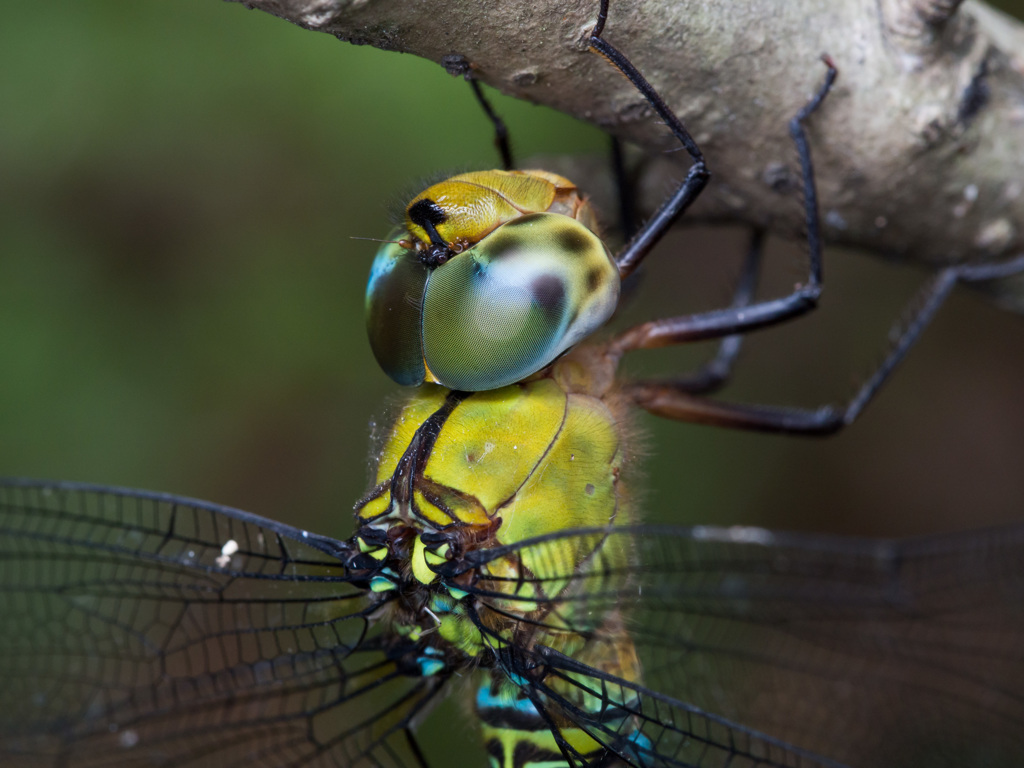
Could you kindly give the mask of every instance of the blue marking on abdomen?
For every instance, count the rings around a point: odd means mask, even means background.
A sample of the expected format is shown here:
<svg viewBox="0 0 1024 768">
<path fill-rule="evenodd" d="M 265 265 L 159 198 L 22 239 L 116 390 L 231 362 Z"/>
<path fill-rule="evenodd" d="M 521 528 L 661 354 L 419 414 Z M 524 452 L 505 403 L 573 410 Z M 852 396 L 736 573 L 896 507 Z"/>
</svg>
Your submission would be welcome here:
<svg viewBox="0 0 1024 768">
<path fill-rule="evenodd" d="M 654 754 L 653 744 L 649 737 L 638 730 L 634 730 L 626 739 L 628 745 L 622 751 L 635 760 L 639 765 L 644 766 L 649 765 L 649 761 L 645 760 L 644 756 Z"/>
<path fill-rule="evenodd" d="M 490 684 L 484 684 L 478 691 L 476 705 L 478 710 L 491 708 L 498 709 L 513 710 L 521 714 L 539 716 L 537 709 L 531 700 L 525 697 L 511 697 L 507 695 L 493 695 L 490 691 Z"/>
</svg>

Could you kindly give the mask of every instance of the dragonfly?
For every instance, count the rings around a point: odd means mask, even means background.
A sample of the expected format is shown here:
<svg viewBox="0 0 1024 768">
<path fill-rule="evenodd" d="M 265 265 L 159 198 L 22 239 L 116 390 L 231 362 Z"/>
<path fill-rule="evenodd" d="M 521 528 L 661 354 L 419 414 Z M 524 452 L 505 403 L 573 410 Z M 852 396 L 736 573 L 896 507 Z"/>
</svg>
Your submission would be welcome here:
<svg viewBox="0 0 1024 768">
<path fill-rule="evenodd" d="M 459 685 L 457 655 L 447 643 L 487 646 L 463 672 L 479 679 L 475 712 L 483 721 L 491 765 L 553 765 L 574 764 L 654 766 L 1019 766 L 1022 744 L 1022 528 L 897 541 L 777 534 L 754 528 L 651 528 L 632 526 L 554 531 L 506 546 L 476 550 L 431 566 L 437 543 L 426 540 L 425 561 L 446 589 L 432 590 L 378 558 L 372 530 L 343 542 L 230 508 L 169 495 L 73 485 L 6 481 L 0 491 L 0 601 L 5 617 L 0 634 L 0 749 L 6 766 L 418 766 L 426 763 L 411 733 L 446 688 Z M 520 737 L 513 755 L 506 754 L 510 732 Z M 417 605 L 422 619 L 405 625 Z M 586 552 L 586 568 L 572 561 Z"/>
<path fill-rule="evenodd" d="M 383 365 L 403 375 L 445 377 L 421 385 L 398 415 L 380 455 L 375 483 L 357 506 L 355 534 L 343 541 L 231 508 L 171 495 L 74 484 L 11 480 L 0 483 L 0 749 L 5 765 L 421 766 L 428 762 L 415 733 L 433 706 L 450 690 L 468 695 L 492 766 L 732 766 L 1017 765 L 1022 753 L 1021 551 L 1024 527 L 899 542 L 800 536 L 743 528 L 643 526 L 627 486 L 632 463 L 625 409 L 658 386 L 619 387 L 614 376 L 624 342 L 573 348 L 561 332 L 530 346 L 514 368 L 484 382 L 455 382 L 415 335 L 411 351 L 384 334 L 375 343 Z M 722 405 L 713 421 L 769 429 L 837 424 L 838 412 L 778 421 L 779 410 L 737 411 Z M 425 257 L 455 263 L 432 208 L 424 204 Z M 403 266 L 388 246 L 371 282 L 370 316 L 387 314 L 377 293 Z M 666 208 L 674 218 L 700 193 L 700 162 Z M 601 36 L 606 3 L 590 44 L 630 76 L 640 74 Z M 741 288 L 731 320 L 714 329 L 734 339 L 739 314 L 782 310 L 754 306 Z M 664 415 L 677 411 L 686 388 L 674 381 Z M 798 129 L 827 93 L 827 84 L 794 121 Z M 600 299 L 582 327 L 603 321 L 607 308 Z"/>
</svg>

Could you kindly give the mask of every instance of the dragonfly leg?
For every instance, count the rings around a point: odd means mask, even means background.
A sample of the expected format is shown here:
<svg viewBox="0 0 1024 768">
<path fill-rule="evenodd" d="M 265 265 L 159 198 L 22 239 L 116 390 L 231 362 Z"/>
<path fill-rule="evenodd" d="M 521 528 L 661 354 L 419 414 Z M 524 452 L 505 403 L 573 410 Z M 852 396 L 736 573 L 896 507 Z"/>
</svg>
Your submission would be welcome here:
<svg viewBox="0 0 1024 768">
<path fill-rule="evenodd" d="M 722 338 L 714 357 L 695 371 L 675 377 L 669 382 L 661 382 L 669 385 L 675 390 L 692 394 L 706 394 L 716 391 L 724 385 L 730 377 L 742 343 L 743 335 L 738 333 Z M 762 259 L 764 234 L 763 230 L 756 229 L 752 233 L 751 240 L 733 297 L 730 308 L 741 308 L 749 305 L 755 293 Z"/>
<path fill-rule="evenodd" d="M 430 768 L 410 727 L 403 728 L 403 733 L 409 751 L 416 763 L 417 768 Z"/>
<path fill-rule="evenodd" d="M 676 220 L 698 197 L 710 177 L 703 154 L 681 121 L 669 107 L 653 87 L 624 55 L 602 37 L 603 29 L 608 13 L 608 0 L 601 0 L 598 20 L 589 40 L 589 48 L 598 53 L 621 72 L 641 94 L 670 129 L 694 162 L 685 178 L 678 188 L 614 258 L 623 279 L 630 275 Z"/>
<path fill-rule="evenodd" d="M 628 242 L 634 237 L 638 229 L 636 218 L 635 201 L 633 186 L 626 168 L 625 159 L 622 143 L 616 136 L 610 136 L 610 153 L 612 174 L 617 194 L 619 206 L 619 221 L 623 239 Z"/>
<path fill-rule="evenodd" d="M 637 382 L 626 386 L 626 391 L 637 405 L 659 416 L 685 421 L 758 431 L 822 436 L 834 433 L 856 420 L 887 379 L 903 360 L 958 283 L 985 282 L 1024 272 L 1024 254 L 1006 262 L 950 266 L 937 273 L 922 290 L 904 317 L 894 325 L 890 333 L 893 345 L 873 374 L 864 381 L 850 400 L 843 406 L 828 405 L 814 409 L 792 408 L 722 402 L 695 396 L 692 391 L 676 385 L 674 381 L 652 382 Z"/>
<path fill-rule="evenodd" d="M 448 73 L 454 76 L 462 76 L 470 85 L 475 98 L 494 129 L 494 143 L 501 158 L 503 170 L 509 171 L 515 168 L 508 130 L 504 121 L 494 109 L 484 93 L 480 83 L 473 74 L 473 65 L 463 56 L 459 54 L 451 54 L 442 58 L 442 64 Z"/>
<path fill-rule="evenodd" d="M 822 289 L 822 248 L 816 190 L 809 144 L 803 124 L 821 104 L 835 81 L 837 69 L 827 56 L 822 58 L 828 68 L 824 82 L 818 91 L 790 121 L 789 129 L 800 159 L 804 197 L 808 250 L 809 269 L 806 283 L 798 285 L 790 295 L 745 306 L 650 321 L 628 329 L 612 341 L 611 350 L 618 355 L 636 349 L 664 347 L 694 341 L 725 337 L 776 324 L 809 312 L 815 308 Z M 696 164 L 683 186 L 689 186 Z M 642 237 L 642 232 L 627 248 Z M 655 219 L 664 212 L 664 206 Z"/>
</svg>

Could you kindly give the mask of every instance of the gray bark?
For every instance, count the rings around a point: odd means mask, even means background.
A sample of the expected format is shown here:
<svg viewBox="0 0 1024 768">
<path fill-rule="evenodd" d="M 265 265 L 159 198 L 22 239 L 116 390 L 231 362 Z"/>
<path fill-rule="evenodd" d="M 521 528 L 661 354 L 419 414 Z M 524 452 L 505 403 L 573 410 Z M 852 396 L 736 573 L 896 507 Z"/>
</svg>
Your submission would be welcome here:
<svg viewBox="0 0 1024 768">
<path fill-rule="evenodd" d="M 836 89 L 813 121 L 811 132 L 826 240 L 931 265 L 1008 258 L 1024 252 L 1024 25 L 980 2 L 951 0 L 613 0 L 604 37 L 629 56 L 684 121 L 706 155 L 713 179 L 687 220 L 727 220 L 758 225 L 790 235 L 799 232 L 799 212 L 791 200 L 798 166 L 787 132 L 787 121 L 820 83 L 825 70 L 818 57 L 827 51 L 841 71 Z M 453 52 L 467 57 L 480 80 L 508 94 L 540 103 L 590 122 L 647 150 L 652 158 L 644 173 L 642 201 L 653 206 L 689 161 L 672 138 L 630 84 L 599 57 L 587 51 L 584 41 L 596 18 L 597 0 L 494 0 L 245 0 L 245 5 L 358 44 L 411 53 L 436 61 Z M 1011 279 L 995 290 L 1005 302 L 1024 312 L 1024 279 Z"/>
</svg>

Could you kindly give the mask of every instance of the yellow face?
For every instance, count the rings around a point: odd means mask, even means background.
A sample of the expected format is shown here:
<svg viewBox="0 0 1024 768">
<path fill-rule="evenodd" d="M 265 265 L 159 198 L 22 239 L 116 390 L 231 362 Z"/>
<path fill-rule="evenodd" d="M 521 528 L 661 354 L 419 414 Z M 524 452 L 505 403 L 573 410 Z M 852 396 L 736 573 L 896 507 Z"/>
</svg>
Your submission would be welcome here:
<svg viewBox="0 0 1024 768">
<path fill-rule="evenodd" d="M 367 328 L 374 354 L 385 372 L 400 384 L 415 385 L 430 381 L 463 392 L 496 389 L 523 379 L 546 366 L 609 319 L 617 304 L 620 286 L 617 266 L 594 230 L 591 209 L 571 181 L 544 171 L 492 171 L 460 174 L 429 188 L 409 202 L 405 223 L 379 251 L 373 265 L 366 293 Z"/>
</svg>

